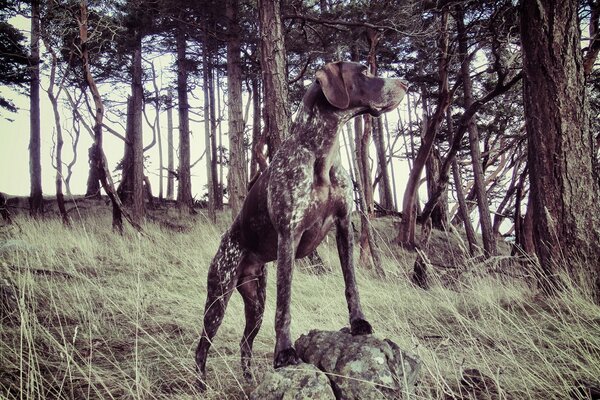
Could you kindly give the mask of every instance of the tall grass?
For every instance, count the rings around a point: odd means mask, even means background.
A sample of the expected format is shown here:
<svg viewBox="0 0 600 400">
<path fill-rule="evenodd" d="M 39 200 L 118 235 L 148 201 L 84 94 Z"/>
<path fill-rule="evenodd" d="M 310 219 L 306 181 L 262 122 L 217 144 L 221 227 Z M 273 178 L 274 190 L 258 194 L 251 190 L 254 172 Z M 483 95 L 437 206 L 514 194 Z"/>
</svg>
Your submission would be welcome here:
<svg viewBox="0 0 600 400">
<path fill-rule="evenodd" d="M 150 222 L 144 226 L 146 237 L 129 230 L 123 237 L 112 233 L 108 215 L 80 217 L 69 230 L 62 226 L 59 219 L 39 221 L 17 216 L 16 225 L 0 228 L 1 299 L 2 303 L 0 343 L 0 397 L 10 399 L 153 398 L 197 398 L 193 357 L 201 326 L 207 268 L 228 218 L 224 214 L 218 227 L 206 223 L 202 217 L 182 222 L 188 229 L 179 233 Z M 574 396 L 577 381 L 597 382 L 600 375 L 600 310 L 572 288 L 550 299 L 542 296 L 523 279 L 501 271 L 521 271 L 526 267 L 508 264 L 504 260 L 485 264 L 464 258 L 459 236 L 436 232 L 427 254 L 437 267 L 430 269 L 431 289 L 425 291 L 412 286 L 407 277 L 415 256 L 388 244 L 393 234 L 389 221 L 377 224 L 388 279 L 378 279 L 366 269 L 357 272 L 363 306 L 378 336 L 387 337 L 421 358 L 423 365 L 414 398 L 435 398 L 562 399 Z M 292 307 L 292 333 L 294 337 L 313 329 L 336 330 L 347 324 L 347 310 L 334 240 L 327 241 L 319 250 L 326 263 L 333 266 L 333 273 L 315 276 L 298 267 L 294 277 Z M 242 298 L 234 294 L 208 358 L 208 389 L 203 399 L 243 399 L 256 385 L 241 378 L 238 347 L 244 325 Z M 267 304 L 263 326 L 255 342 L 254 370 L 258 380 L 270 368 L 274 343 L 275 269 L 269 268 Z M 483 383 L 480 387 L 465 385 L 464 372 L 477 370 Z"/>
</svg>

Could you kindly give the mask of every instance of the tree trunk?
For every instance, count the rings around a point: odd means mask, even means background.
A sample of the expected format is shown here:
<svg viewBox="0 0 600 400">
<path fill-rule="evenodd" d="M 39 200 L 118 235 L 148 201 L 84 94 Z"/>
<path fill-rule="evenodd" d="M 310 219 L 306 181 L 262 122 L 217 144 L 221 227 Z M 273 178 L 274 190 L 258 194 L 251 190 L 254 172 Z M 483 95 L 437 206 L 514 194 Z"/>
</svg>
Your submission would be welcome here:
<svg viewBox="0 0 600 400">
<path fill-rule="evenodd" d="M 214 50 L 209 47 L 207 52 L 208 58 L 208 77 L 207 75 L 208 80 L 209 106 L 210 135 L 209 136 L 210 146 L 207 147 L 207 153 L 209 150 L 211 154 L 210 161 L 210 171 L 212 186 L 212 190 L 215 210 L 222 210 L 223 206 L 223 200 L 222 191 L 219 182 L 218 170 L 217 165 L 219 158 L 217 150 L 217 123 L 216 106 L 215 83 L 214 75 L 216 70 L 212 61 L 213 57 L 212 55 Z"/>
<path fill-rule="evenodd" d="M 90 158 L 94 161 L 99 177 L 100 181 L 112 204 L 113 208 L 113 229 L 123 233 L 122 214 L 138 232 L 142 232 L 141 227 L 124 212 L 119 198 L 116 194 L 110 173 L 103 150 L 103 139 L 102 130 L 104 114 L 104 106 L 97 86 L 90 69 L 89 56 L 89 51 L 87 47 L 88 35 L 88 13 L 86 0 L 80 0 L 80 17 L 78 21 L 81 44 L 81 58 L 85 80 L 91 92 L 95 108 L 93 133 L 94 131 L 94 144 L 90 150 L 93 153 Z"/>
<path fill-rule="evenodd" d="M 169 89 L 167 96 L 165 105 L 167 113 L 167 199 L 172 200 L 174 199 L 174 184 L 175 178 L 174 155 L 173 132 L 173 112 L 172 93 Z"/>
<path fill-rule="evenodd" d="M 30 136 L 29 151 L 30 173 L 30 195 L 29 199 L 30 213 L 34 218 L 43 212 L 42 178 L 41 173 L 41 144 L 40 121 L 40 56 L 39 52 L 40 36 L 40 4 L 39 0 L 32 0 L 31 5 L 31 14 L 30 79 Z"/>
<path fill-rule="evenodd" d="M 440 20 L 440 31 L 439 50 L 440 54 L 439 69 L 439 92 L 437 104 L 434 114 L 427 123 L 427 128 L 409 176 L 403 199 L 403 216 L 396 241 L 403 246 L 410 248 L 414 248 L 416 244 L 415 237 L 415 232 L 417 207 L 416 200 L 420 177 L 426 162 L 429 157 L 434 141 L 443 119 L 450 104 L 451 98 L 448 86 L 448 10 L 443 10 Z"/>
<path fill-rule="evenodd" d="M 391 186 L 391 182 L 387 167 L 388 163 L 385 145 L 383 128 L 382 117 L 375 119 L 373 136 L 377 154 L 378 169 L 380 178 L 379 181 L 379 191 L 380 203 L 383 208 L 387 210 L 394 210 L 394 203 Z"/>
<path fill-rule="evenodd" d="M 266 161 L 263 152 L 265 141 L 261 127 L 261 112 L 260 107 L 261 101 L 260 84 L 258 78 L 252 78 L 251 82 L 253 111 L 252 136 L 252 144 L 250 164 L 250 176 L 254 182 L 257 178 L 259 173 L 266 169 Z"/>
<path fill-rule="evenodd" d="M 133 143 L 134 127 L 133 129 L 134 119 L 134 100 L 132 95 L 127 98 L 127 107 L 126 128 L 124 146 L 123 158 L 121 162 L 121 180 L 117 188 L 117 193 L 122 203 L 127 205 L 131 205 L 133 197 L 133 158 L 134 160 L 132 141 Z"/>
<path fill-rule="evenodd" d="M 101 173 L 98 167 L 99 166 L 99 162 L 96 158 L 97 153 L 95 144 L 91 144 L 93 145 L 88 149 L 88 165 L 89 163 L 88 177 L 86 187 L 86 197 L 91 198 L 100 199 L 101 195 L 100 190 L 101 189 L 100 180 Z"/>
<path fill-rule="evenodd" d="M 427 187 L 428 195 L 429 197 L 433 196 L 438 185 L 439 185 L 440 177 L 441 157 L 438 148 L 434 145 L 425 166 L 426 171 Z M 449 223 L 448 212 L 448 203 L 447 190 L 445 190 L 436 205 L 433 209 L 430 218 L 432 223 L 432 227 L 442 230 L 446 229 Z"/>
<path fill-rule="evenodd" d="M 12 224 L 12 220 L 9 212 L 7 208 L 7 203 L 6 198 L 3 193 L 0 193 L 0 215 L 7 224 Z"/>
<path fill-rule="evenodd" d="M 566 270 L 575 283 L 587 294 L 600 304 L 600 264 L 597 259 L 600 252 L 600 191 L 593 173 L 593 141 L 589 123 L 589 105 L 586 97 L 584 71 L 580 45 L 580 37 L 578 21 L 578 1 L 526 0 L 521 3 L 521 37 L 523 52 L 524 78 L 524 96 L 526 127 L 528 138 L 528 164 L 530 171 L 530 198 L 533 208 L 533 237 L 542 272 L 539 282 L 549 293 L 560 287 L 560 272 Z"/>
<path fill-rule="evenodd" d="M 223 142 L 223 122 L 225 118 L 222 112 L 221 101 L 221 95 L 219 74 L 217 72 L 216 77 L 216 89 L 217 105 L 218 131 L 218 137 L 217 144 L 218 150 L 217 154 L 218 180 L 219 184 L 217 193 L 218 197 L 217 204 L 221 206 L 219 209 L 223 208 L 224 201 L 225 185 L 224 169 L 225 161 Z"/>
<path fill-rule="evenodd" d="M 360 256 L 359 261 L 362 266 L 369 266 L 369 261 L 372 257 L 375 273 L 381 277 L 385 277 L 385 272 L 381 263 L 379 251 L 374 242 L 372 230 L 367 211 L 368 207 L 365 201 L 364 193 L 365 193 L 361 180 L 359 177 L 359 170 L 360 168 L 356 156 L 353 160 L 352 166 L 356 170 L 355 175 L 357 178 L 355 182 L 358 195 L 358 203 L 357 207 L 360 215 L 361 225 L 361 234 L 359 242 L 360 250 Z M 355 118 L 355 125 L 360 128 L 360 124 L 361 118 Z M 347 124 L 349 131 L 350 129 L 350 123 Z M 355 132 L 355 137 L 357 137 L 359 133 Z M 356 149 L 351 150 L 356 151 Z"/>
<path fill-rule="evenodd" d="M 261 41 L 261 68 L 263 76 L 264 92 L 264 120 L 269 159 L 273 157 L 280 145 L 282 140 L 289 135 L 291 112 L 288 102 L 288 88 L 285 53 L 283 26 L 281 20 L 281 0 L 258 0 L 259 20 L 259 29 Z"/>
<path fill-rule="evenodd" d="M 216 219 L 215 198 L 212 168 L 213 162 L 212 158 L 211 141 L 210 103 L 211 99 L 210 92 L 210 79 L 209 68 L 211 68 L 209 58 L 209 52 L 207 43 L 208 39 L 207 27 L 205 22 L 204 30 L 205 36 L 205 40 L 203 46 L 202 67 L 203 65 L 204 97 L 204 104 L 203 109 L 204 113 L 205 139 L 206 168 L 207 178 L 208 206 L 208 215 L 211 222 L 215 223 Z"/>
<path fill-rule="evenodd" d="M 182 28 L 177 28 L 176 33 L 177 67 L 177 86 L 178 104 L 179 126 L 179 157 L 178 180 L 177 202 L 180 209 L 192 212 L 193 210 L 191 187 L 190 152 L 189 113 L 188 92 L 188 69 L 186 55 L 186 35 Z"/>
<path fill-rule="evenodd" d="M 133 159 L 132 168 L 132 192 L 131 215 L 134 221 L 139 224 L 144 217 L 144 190 L 143 186 L 144 182 L 143 149 L 142 124 L 143 100 L 142 67 L 142 49 L 141 36 L 136 41 L 136 47 L 133 54 L 132 77 L 133 119 L 132 130 L 132 143 L 131 141 Z"/>
<path fill-rule="evenodd" d="M 68 226 L 70 223 L 68 215 L 65 207 L 63 189 L 63 170 L 62 151 L 64 143 L 58 101 L 58 95 L 60 94 L 60 90 L 55 94 L 54 90 L 56 82 L 56 72 L 58 60 L 56 53 L 49 43 L 45 42 L 45 46 L 51 54 L 51 66 L 48 90 L 47 89 L 47 94 L 52 106 L 56 131 L 56 151 L 55 155 L 56 169 L 55 183 L 56 191 L 56 199 L 60 214 L 64 225 Z"/>
<path fill-rule="evenodd" d="M 459 206 L 459 213 L 462 217 L 469 247 L 469 252 L 471 256 L 476 256 L 478 245 L 476 235 L 470 217 L 469 209 L 466 201 L 458 163 L 455 157 L 452 161 L 452 170 L 456 193 Z M 448 131 L 453 132 L 454 130 L 452 118 L 450 109 L 449 109 L 446 116 Z"/>
<path fill-rule="evenodd" d="M 481 161 L 481 156 L 479 136 L 477 127 L 474 117 L 468 121 L 468 131 L 470 146 L 470 150 L 474 175 L 474 182 L 483 239 L 484 250 L 487 255 L 496 255 L 496 241 L 493 233 L 491 217 L 485 184 L 485 177 Z M 472 88 L 468 50 L 467 35 L 464 24 L 464 12 L 461 7 L 457 7 L 456 17 L 459 45 L 459 54 L 461 62 L 461 72 L 463 84 L 464 99 L 465 107 L 470 108 L 474 102 L 472 92 Z"/>
<path fill-rule="evenodd" d="M 161 102 L 160 91 L 157 84 L 156 70 L 153 62 L 151 62 L 152 80 L 154 91 L 155 118 L 152 126 L 153 132 L 157 138 L 159 162 L 159 192 L 158 197 L 160 202 L 162 203 L 164 196 L 164 167 L 163 148 L 160 117 L 161 109 Z"/>
<path fill-rule="evenodd" d="M 228 187 L 229 201 L 233 220 L 238 215 L 246 195 L 247 177 L 246 166 L 244 160 L 244 138 L 242 104 L 242 93 L 241 58 L 240 54 L 241 42 L 238 15 L 238 2 L 234 0 L 227 0 L 228 35 L 227 58 L 228 113 L 230 153 L 230 160 L 228 174 Z"/>
</svg>

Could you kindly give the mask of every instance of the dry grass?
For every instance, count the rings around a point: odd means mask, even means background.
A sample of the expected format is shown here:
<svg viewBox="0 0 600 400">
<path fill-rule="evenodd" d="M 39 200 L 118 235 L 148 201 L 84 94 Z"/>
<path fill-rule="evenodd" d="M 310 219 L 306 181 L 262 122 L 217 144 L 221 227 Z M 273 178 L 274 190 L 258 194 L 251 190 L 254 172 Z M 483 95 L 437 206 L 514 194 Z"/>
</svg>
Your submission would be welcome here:
<svg viewBox="0 0 600 400">
<path fill-rule="evenodd" d="M 149 222 L 145 227 L 148 238 L 129 231 L 122 237 L 112 233 L 107 212 L 96 216 L 90 211 L 78 218 L 71 229 L 65 229 L 56 218 L 39 222 L 18 216 L 13 227 L 0 227 L 0 275 L 2 308 L 0 342 L 0 397 L 9 399 L 86 398 L 197 398 L 192 356 L 200 332 L 207 268 L 227 219 L 224 214 L 218 228 L 207 224 L 201 216 L 184 219 L 182 233 Z M 460 268 L 431 268 L 432 289 L 426 291 L 413 287 L 406 278 L 415 257 L 388 244 L 383 246 L 388 279 L 378 280 L 365 270 L 359 271 L 359 284 L 364 308 L 379 337 L 387 337 L 420 357 L 424 363 L 414 398 L 441 398 L 556 399 L 570 398 L 577 381 L 595 381 L 600 374 L 600 309 L 583 298 L 576 290 L 568 290 L 552 299 L 542 297 L 522 279 L 509 277 L 521 268 L 500 258 L 485 264 L 464 258 L 459 237 L 435 232 L 428 251 L 433 264 Z M 294 338 L 313 328 L 336 330 L 348 323 L 343 286 L 333 239 L 319 249 L 326 263 L 333 265 L 333 273 L 314 277 L 301 269 L 295 274 L 292 307 L 292 327 Z M 241 379 L 238 345 L 243 328 L 243 306 L 240 296 L 234 294 L 208 360 L 209 390 L 202 396 L 209 399 L 242 399 L 255 387 Z M 274 340 L 274 268 L 270 268 L 265 322 L 255 344 L 255 368 L 258 379 L 270 367 Z M 468 392 L 461 378 L 464 371 L 479 370 L 486 385 Z M 378 222 L 380 243 L 388 243 L 393 233 L 388 223 Z"/>
</svg>

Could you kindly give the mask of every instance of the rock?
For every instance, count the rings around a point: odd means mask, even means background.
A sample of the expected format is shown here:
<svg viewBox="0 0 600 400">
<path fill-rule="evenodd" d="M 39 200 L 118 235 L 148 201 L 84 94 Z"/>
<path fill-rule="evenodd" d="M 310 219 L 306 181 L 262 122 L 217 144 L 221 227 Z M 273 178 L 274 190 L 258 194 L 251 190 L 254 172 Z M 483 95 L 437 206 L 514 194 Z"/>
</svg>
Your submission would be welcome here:
<svg viewBox="0 0 600 400">
<path fill-rule="evenodd" d="M 330 385 L 330 381 L 324 373 L 314 366 L 309 364 L 299 364 L 299 365 L 280 368 L 274 371 L 267 373 L 261 383 L 250 395 L 250 400 L 285 400 L 318 399 L 328 400 L 336 398 Z"/>
<path fill-rule="evenodd" d="M 387 339 L 381 340 L 372 335 L 352 336 L 346 329 L 338 332 L 312 330 L 306 335 L 302 335 L 295 343 L 297 353 L 306 362 L 314 365 L 327 374 L 332 383 L 333 389 L 338 399 L 350 400 L 357 399 L 392 399 L 407 398 L 412 394 L 421 363 L 416 357 L 403 351 L 394 343 Z"/>
</svg>

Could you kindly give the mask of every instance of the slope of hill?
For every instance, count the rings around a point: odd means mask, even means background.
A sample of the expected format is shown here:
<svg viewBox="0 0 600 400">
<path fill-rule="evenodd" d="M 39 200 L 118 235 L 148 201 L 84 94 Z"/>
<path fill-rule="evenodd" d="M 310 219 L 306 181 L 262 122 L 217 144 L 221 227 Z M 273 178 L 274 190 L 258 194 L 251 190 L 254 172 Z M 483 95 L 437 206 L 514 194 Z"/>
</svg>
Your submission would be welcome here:
<svg viewBox="0 0 600 400">
<path fill-rule="evenodd" d="M 221 214 L 218 226 L 209 225 L 201 212 L 192 219 L 178 217 L 176 211 L 166 210 L 160 219 L 171 223 L 149 222 L 144 226 L 146 237 L 129 230 L 122 236 L 112 233 L 107 209 L 88 205 L 70 212 L 75 218 L 72 228 L 64 228 L 57 217 L 39 221 L 16 215 L 14 225 L 0 227 L 0 288 L 1 310 L 0 358 L 0 395 L 4 398 L 103 398 L 197 398 L 193 354 L 201 328 L 207 268 L 229 214 Z M 587 398 L 577 386 L 595 385 L 600 374 L 600 309 L 569 288 L 555 298 L 544 298 L 527 279 L 526 267 L 505 256 L 482 262 L 465 257 L 460 236 L 435 231 L 426 251 L 431 262 L 430 270 L 431 288 L 425 291 L 412 285 L 409 278 L 415 256 L 389 243 L 394 233 L 391 219 L 374 222 L 388 277 L 382 280 L 369 271 L 359 267 L 358 278 L 363 306 L 378 336 L 389 338 L 424 361 L 417 389 L 417 398 L 542 399 Z M 347 310 L 334 240 L 329 239 L 318 250 L 332 272 L 316 275 L 300 265 L 293 279 L 292 330 L 294 338 L 314 328 L 336 330 L 347 324 Z M 240 296 L 234 294 L 208 359 L 208 390 L 204 399 L 243 399 L 256 385 L 242 380 L 238 346 L 243 328 L 243 304 Z M 255 372 L 257 379 L 270 368 L 274 343 L 275 269 L 270 266 L 265 321 L 255 343 Z"/>
</svg>

